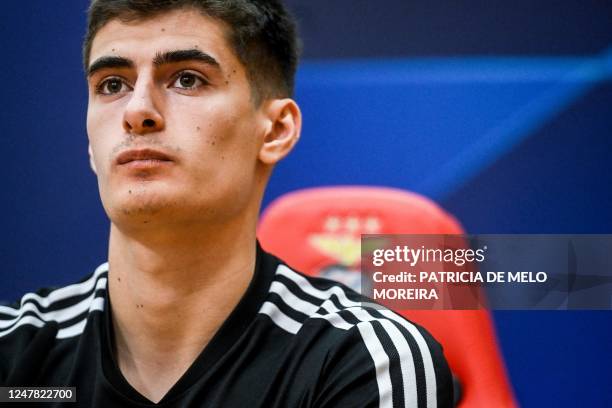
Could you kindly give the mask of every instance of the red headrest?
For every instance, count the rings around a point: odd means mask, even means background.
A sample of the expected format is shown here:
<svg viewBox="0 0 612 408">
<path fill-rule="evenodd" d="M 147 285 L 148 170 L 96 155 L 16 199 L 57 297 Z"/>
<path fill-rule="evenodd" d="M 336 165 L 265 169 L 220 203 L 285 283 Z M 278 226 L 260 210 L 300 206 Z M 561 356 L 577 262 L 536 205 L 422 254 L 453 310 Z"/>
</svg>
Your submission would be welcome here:
<svg viewBox="0 0 612 408">
<path fill-rule="evenodd" d="M 432 201 L 422 196 L 397 189 L 374 187 L 325 187 L 304 190 L 288 194 L 274 202 L 264 212 L 258 231 L 258 235 L 263 247 L 270 252 L 280 254 L 288 264 L 305 273 L 313 275 L 319 273 L 322 269 L 331 265 L 340 265 L 346 268 L 358 268 L 360 256 L 360 234 L 462 234 L 463 230 L 457 221 Z"/>
</svg>

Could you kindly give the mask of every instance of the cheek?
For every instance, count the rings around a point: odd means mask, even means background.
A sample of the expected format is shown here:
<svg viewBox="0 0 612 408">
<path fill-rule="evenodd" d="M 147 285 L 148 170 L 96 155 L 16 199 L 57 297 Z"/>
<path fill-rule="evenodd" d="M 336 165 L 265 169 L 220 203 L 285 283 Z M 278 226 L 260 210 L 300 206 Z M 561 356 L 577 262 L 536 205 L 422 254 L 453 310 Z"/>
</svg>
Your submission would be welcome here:
<svg viewBox="0 0 612 408">
<path fill-rule="evenodd" d="M 227 169 L 228 167 L 235 171 L 239 171 L 243 167 L 248 167 L 256 162 L 257 152 L 255 140 L 255 134 L 252 122 L 241 121 L 240 118 L 230 117 L 221 118 L 215 123 L 208 124 L 207 131 L 200 133 L 199 136 L 202 148 L 205 149 L 208 157 L 216 162 L 220 166 Z"/>
<path fill-rule="evenodd" d="M 112 112 L 105 112 L 101 109 L 97 108 L 88 109 L 86 124 L 89 144 L 91 146 L 94 162 L 96 166 L 98 178 L 104 178 L 108 171 L 110 164 L 109 158 L 114 140 L 112 136 L 118 132 L 114 131 L 115 124 L 113 120 L 109 120 L 109 115 Z"/>
<path fill-rule="evenodd" d="M 251 150 L 254 131 L 254 124 L 250 112 L 246 111 L 235 104 L 210 101 L 205 107 L 200 105 L 184 106 L 180 110 L 177 103 L 168 118 L 167 123 L 169 133 L 176 131 L 176 135 L 185 141 L 190 146 L 192 151 L 198 150 L 199 154 L 213 159 L 224 160 L 232 157 L 237 158 L 244 155 L 247 151 Z"/>
<path fill-rule="evenodd" d="M 189 158 L 189 166 L 192 169 L 187 172 L 192 183 L 192 188 L 218 196 L 236 196 L 247 193 L 253 183 L 257 153 L 255 138 L 252 121 L 241 120 L 234 115 L 216 112 L 218 113 L 210 116 L 204 115 L 200 116 L 198 120 L 193 122 L 191 128 L 182 127 L 181 133 L 185 134 L 189 131 L 189 137 L 183 147 Z"/>
</svg>

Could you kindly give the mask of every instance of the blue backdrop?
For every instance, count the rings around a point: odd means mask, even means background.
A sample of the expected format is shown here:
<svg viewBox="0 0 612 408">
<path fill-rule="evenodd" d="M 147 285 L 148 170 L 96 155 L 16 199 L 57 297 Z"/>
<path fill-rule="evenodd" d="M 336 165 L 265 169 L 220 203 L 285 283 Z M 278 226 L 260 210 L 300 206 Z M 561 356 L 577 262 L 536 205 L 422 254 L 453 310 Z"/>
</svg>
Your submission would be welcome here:
<svg viewBox="0 0 612 408">
<path fill-rule="evenodd" d="M 612 140 L 612 4 L 598 1 L 487 1 L 445 2 L 439 1 L 298 0 L 288 2 L 300 20 L 305 56 L 298 76 L 296 97 L 304 113 L 304 134 L 296 150 L 276 169 L 263 205 L 287 191 L 310 186 L 346 184 L 386 185 L 413 190 L 429 196 L 458 217 L 470 233 L 612 233 Z M 2 97 L 0 114 L 4 128 L 0 141 L 4 166 L 0 221 L 4 231 L 1 244 L 0 299 L 9 300 L 37 287 L 69 283 L 86 274 L 106 258 L 108 223 L 98 199 L 96 181 L 88 166 L 85 117 L 87 97 L 80 52 L 87 1 L 4 0 L 0 28 Z M 495 312 L 496 325 L 507 365 L 519 403 L 527 407 L 612 406 L 612 382 L 609 372 L 612 361 L 612 313 L 608 312 Z"/>
</svg>

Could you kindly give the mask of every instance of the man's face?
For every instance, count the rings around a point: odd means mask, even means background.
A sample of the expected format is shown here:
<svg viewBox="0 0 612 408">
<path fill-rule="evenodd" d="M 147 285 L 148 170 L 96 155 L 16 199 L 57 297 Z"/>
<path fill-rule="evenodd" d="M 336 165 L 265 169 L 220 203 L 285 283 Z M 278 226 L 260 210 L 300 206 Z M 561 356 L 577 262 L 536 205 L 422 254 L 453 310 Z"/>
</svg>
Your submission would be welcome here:
<svg viewBox="0 0 612 408">
<path fill-rule="evenodd" d="M 87 127 L 93 163 L 97 173 L 100 193 L 106 212 L 115 223 L 126 221 L 146 224 L 161 219 L 190 223 L 199 220 L 216 220 L 220 222 L 241 212 L 257 199 L 257 186 L 261 187 L 260 172 L 257 156 L 263 142 L 264 124 L 260 110 L 253 105 L 245 69 L 228 44 L 223 23 L 204 16 L 194 10 L 178 10 L 151 19 L 130 23 L 112 20 L 99 30 L 92 44 L 89 65 L 89 100 Z"/>
</svg>

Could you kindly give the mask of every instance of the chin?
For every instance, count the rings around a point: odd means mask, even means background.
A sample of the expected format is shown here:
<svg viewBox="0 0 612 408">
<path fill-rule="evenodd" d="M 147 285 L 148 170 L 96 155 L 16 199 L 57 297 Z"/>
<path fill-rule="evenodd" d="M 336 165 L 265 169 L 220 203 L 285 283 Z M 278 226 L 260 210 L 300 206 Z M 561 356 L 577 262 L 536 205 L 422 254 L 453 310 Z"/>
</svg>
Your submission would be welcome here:
<svg viewBox="0 0 612 408">
<path fill-rule="evenodd" d="M 146 223 L 151 222 L 154 218 L 163 217 L 164 213 L 172 213 L 172 200 L 157 194 L 145 194 L 141 191 L 137 193 L 135 190 L 128 190 L 127 192 L 109 200 L 103 200 L 103 204 L 106 212 L 111 221 L 118 224 Z"/>
</svg>

